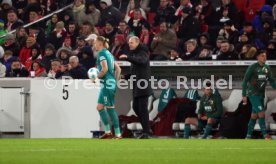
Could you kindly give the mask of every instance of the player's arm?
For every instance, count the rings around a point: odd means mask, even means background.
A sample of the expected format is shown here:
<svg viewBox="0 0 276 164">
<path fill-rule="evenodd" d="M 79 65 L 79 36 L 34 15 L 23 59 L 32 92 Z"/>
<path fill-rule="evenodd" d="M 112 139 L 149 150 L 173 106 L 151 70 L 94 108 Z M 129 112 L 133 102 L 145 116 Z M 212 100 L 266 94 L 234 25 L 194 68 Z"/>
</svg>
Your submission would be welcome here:
<svg viewBox="0 0 276 164">
<path fill-rule="evenodd" d="M 117 80 L 120 80 L 121 70 L 121 69 L 117 62 L 114 62 L 115 72 L 115 76 Z"/>
<path fill-rule="evenodd" d="M 212 117 L 216 118 L 220 118 L 222 116 L 223 112 L 223 108 L 222 101 L 219 96 L 216 96 L 215 100 L 216 106 L 216 112 L 212 114 Z"/>
<path fill-rule="evenodd" d="M 108 70 L 108 68 L 107 61 L 105 60 L 101 60 L 101 62 L 100 63 L 102 68 L 98 75 L 99 80 L 100 79 L 104 77 Z"/>
<path fill-rule="evenodd" d="M 242 91 L 243 103 L 246 104 L 247 104 L 247 100 L 246 93 L 247 85 L 252 75 L 254 67 L 253 69 L 253 65 L 252 65 L 250 66 L 249 66 L 245 74 L 244 78 L 242 82 Z"/>
</svg>

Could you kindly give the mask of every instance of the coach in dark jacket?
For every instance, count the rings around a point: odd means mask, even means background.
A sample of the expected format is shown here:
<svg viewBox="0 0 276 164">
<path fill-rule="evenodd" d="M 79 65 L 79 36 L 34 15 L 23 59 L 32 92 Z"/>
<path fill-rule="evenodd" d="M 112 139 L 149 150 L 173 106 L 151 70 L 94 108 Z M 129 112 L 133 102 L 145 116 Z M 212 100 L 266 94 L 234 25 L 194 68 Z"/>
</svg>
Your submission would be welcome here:
<svg viewBox="0 0 276 164">
<path fill-rule="evenodd" d="M 131 80 L 134 79 L 133 82 L 133 108 L 136 114 L 139 118 L 142 126 L 143 128 L 143 134 L 138 138 L 142 139 L 146 139 L 149 138 L 150 129 L 149 122 L 149 115 L 147 107 L 148 105 L 148 98 L 152 93 L 151 85 L 149 82 L 150 76 L 151 78 L 151 73 L 149 60 L 147 48 L 140 44 L 139 38 L 135 36 L 134 36 L 129 39 L 129 45 L 130 51 L 128 55 L 122 55 L 121 54 L 120 59 L 124 59 L 130 62 L 131 62 Z M 139 80 L 147 81 L 148 83 L 149 84 L 145 84 L 145 82 L 138 83 Z"/>
</svg>

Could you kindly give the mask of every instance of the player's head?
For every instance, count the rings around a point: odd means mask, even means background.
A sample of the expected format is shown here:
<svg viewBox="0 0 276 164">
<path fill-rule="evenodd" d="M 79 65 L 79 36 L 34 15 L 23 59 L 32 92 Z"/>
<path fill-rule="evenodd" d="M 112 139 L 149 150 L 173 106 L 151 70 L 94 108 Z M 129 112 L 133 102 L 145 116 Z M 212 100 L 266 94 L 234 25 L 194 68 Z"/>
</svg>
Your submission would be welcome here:
<svg viewBox="0 0 276 164">
<path fill-rule="evenodd" d="M 109 43 L 108 45 L 109 39 L 106 38 L 102 36 L 98 36 L 95 42 L 95 47 L 97 51 L 99 51 L 104 48 L 108 49 L 109 47 Z"/>
<path fill-rule="evenodd" d="M 129 38 L 129 43 L 128 41 L 129 45 L 130 50 L 135 50 L 138 46 L 140 44 L 140 40 L 137 36 L 133 36 Z"/>
<path fill-rule="evenodd" d="M 265 50 L 260 50 L 257 54 L 257 59 L 259 63 L 264 64 L 265 64 L 267 59 L 267 55 Z"/>
<path fill-rule="evenodd" d="M 212 93 L 212 84 L 209 82 L 207 82 L 204 87 L 204 94 L 207 94 L 205 95 L 210 96 Z"/>
</svg>

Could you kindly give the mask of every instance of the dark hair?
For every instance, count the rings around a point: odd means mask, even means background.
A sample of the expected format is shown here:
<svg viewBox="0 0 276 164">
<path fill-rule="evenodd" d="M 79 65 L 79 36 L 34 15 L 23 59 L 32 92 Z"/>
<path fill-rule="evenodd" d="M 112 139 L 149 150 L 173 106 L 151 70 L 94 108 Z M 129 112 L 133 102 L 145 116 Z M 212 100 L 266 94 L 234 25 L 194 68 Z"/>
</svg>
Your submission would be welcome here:
<svg viewBox="0 0 276 164">
<path fill-rule="evenodd" d="M 268 52 L 264 49 L 260 49 L 256 54 L 256 56 L 258 56 L 264 53 L 266 54 Z"/>
<path fill-rule="evenodd" d="M 17 62 L 21 63 L 21 60 L 17 58 L 16 58 L 12 60 L 12 63 Z"/>
</svg>

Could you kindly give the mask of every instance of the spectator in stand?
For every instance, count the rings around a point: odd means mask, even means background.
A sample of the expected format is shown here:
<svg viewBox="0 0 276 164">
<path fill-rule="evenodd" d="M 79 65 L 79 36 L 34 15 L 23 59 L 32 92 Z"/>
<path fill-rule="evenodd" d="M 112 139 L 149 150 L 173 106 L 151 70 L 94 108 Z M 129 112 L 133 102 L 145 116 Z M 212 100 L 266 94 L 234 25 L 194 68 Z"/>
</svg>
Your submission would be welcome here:
<svg viewBox="0 0 276 164">
<path fill-rule="evenodd" d="M 34 37 L 41 48 L 44 49 L 45 46 L 47 42 L 44 29 L 38 24 L 37 23 L 30 26 L 28 32 L 29 30 L 29 36 L 30 36 Z"/>
<path fill-rule="evenodd" d="M 276 40 L 270 40 L 267 45 L 267 49 L 266 47 L 267 53 L 267 59 L 270 60 L 276 60 Z"/>
<path fill-rule="evenodd" d="M 215 15 L 213 19 L 214 19 L 217 25 L 219 25 L 219 23 L 224 23 L 225 21 L 232 20 L 234 22 L 236 27 L 239 27 L 238 22 L 238 11 L 234 3 L 229 0 L 221 0 L 221 6 L 216 9 L 216 11 Z"/>
<path fill-rule="evenodd" d="M 69 63 L 69 59 L 72 55 L 71 50 L 70 50 L 66 48 L 60 48 L 57 52 L 56 54 L 58 61 L 59 59 L 62 65 L 67 65 Z"/>
<path fill-rule="evenodd" d="M 0 37 L 2 36 L 2 38 L 0 38 L 0 44 L 1 45 L 3 45 L 5 41 L 4 37 L 3 36 L 5 36 L 8 32 L 4 27 L 5 22 L 3 21 L 5 20 L 0 19 Z"/>
<path fill-rule="evenodd" d="M 51 68 L 48 73 L 47 77 L 52 78 L 58 79 L 60 77 L 58 77 L 61 72 L 61 64 L 60 60 L 56 59 L 52 59 L 54 60 L 51 60 Z"/>
<path fill-rule="evenodd" d="M 20 46 L 17 42 L 15 36 L 12 34 L 7 34 L 5 37 L 5 42 L 3 46 L 3 47 L 5 51 L 8 50 L 12 51 L 13 52 L 13 56 L 14 56 L 18 57 L 20 52 Z"/>
<path fill-rule="evenodd" d="M 238 57 L 239 57 L 240 60 L 253 60 L 257 57 L 256 56 L 257 49 L 253 46 L 249 44 L 245 44 L 247 45 L 243 45 Z"/>
<path fill-rule="evenodd" d="M 178 21 L 175 25 L 175 28 L 177 33 L 177 37 L 183 41 L 184 42 L 185 42 L 190 39 L 195 38 L 197 38 L 199 33 L 201 33 L 200 26 L 198 20 L 195 19 L 192 14 L 192 9 L 189 7 L 184 7 L 181 11 L 181 16 Z"/>
<path fill-rule="evenodd" d="M 76 46 L 76 42 L 77 38 L 79 35 L 79 31 L 75 22 L 70 22 L 69 24 L 68 31 L 67 35 L 69 35 L 72 42 L 71 45 L 72 43 L 72 48 L 75 48 Z"/>
<path fill-rule="evenodd" d="M 9 72 L 7 72 L 6 77 L 28 77 L 29 75 L 29 73 L 23 65 L 22 65 L 20 60 L 18 59 L 16 59 L 12 61 L 11 67 L 11 71 Z"/>
<path fill-rule="evenodd" d="M 58 14 L 53 14 L 50 20 L 47 21 L 46 25 L 47 29 L 46 34 L 47 32 L 47 36 L 51 35 L 52 31 L 55 29 L 56 25 L 59 21 L 59 19 Z"/>
<path fill-rule="evenodd" d="M 34 61 L 38 61 L 41 62 L 42 58 L 41 52 L 40 48 L 36 45 L 34 45 L 31 49 L 31 57 L 26 60 L 25 65 L 26 68 L 29 72 L 32 68 L 31 67 L 34 62 Z"/>
<path fill-rule="evenodd" d="M 195 39 L 191 39 L 187 41 L 186 40 L 184 52 L 181 56 L 181 57 L 184 61 L 191 60 L 196 60 L 197 56 L 198 58 L 199 53 L 198 44 L 196 40 Z"/>
<path fill-rule="evenodd" d="M 68 69 L 69 71 L 70 76 L 74 79 L 87 79 L 87 73 L 86 69 L 82 66 L 81 66 L 79 62 L 79 58 L 76 56 L 71 56 L 69 59 Z"/>
<path fill-rule="evenodd" d="M 170 61 L 182 61 L 181 57 L 180 56 L 181 52 L 176 48 L 174 49 L 173 49 L 169 51 L 170 57 Z"/>
<path fill-rule="evenodd" d="M 81 19 L 80 17 L 81 13 L 85 11 L 85 0 L 74 0 L 73 9 L 73 17 L 75 22 L 79 25 L 81 25 Z"/>
<path fill-rule="evenodd" d="M 79 56 L 80 50 L 84 47 L 86 46 L 86 40 L 85 42 L 86 37 L 84 36 L 81 36 L 77 37 L 77 46 L 72 52 L 73 55 L 78 56 Z"/>
<path fill-rule="evenodd" d="M 61 47 L 62 47 L 62 46 L 64 42 L 65 38 L 67 35 L 66 29 L 64 27 L 64 23 L 61 21 L 57 23 L 55 28 L 51 34 L 50 35 L 48 39 L 48 42 L 54 45 L 55 47 L 55 49 L 57 49 Z"/>
<path fill-rule="evenodd" d="M 130 30 L 128 26 L 127 22 L 123 21 L 120 21 L 119 24 L 117 33 L 120 34 L 124 34 L 125 38 L 128 38 L 126 37 L 130 34 Z"/>
<path fill-rule="evenodd" d="M 239 39 L 238 43 L 235 44 L 235 51 L 237 52 L 241 52 L 242 48 L 244 45 L 249 45 L 247 44 L 251 45 L 250 44 L 254 45 L 254 44 L 252 41 L 251 43 L 247 34 L 248 33 L 243 32 L 245 33 L 240 34 L 239 38 L 238 41 Z"/>
<path fill-rule="evenodd" d="M 2 78 L 6 77 L 6 69 L 5 65 L 3 65 L 0 61 L 0 78 Z"/>
<path fill-rule="evenodd" d="M 117 28 L 112 20 L 108 20 L 107 22 L 106 20 L 106 24 L 103 30 L 102 36 L 103 36 L 108 39 L 110 39 L 108 40 L 112 43 L 114 42 L 114 38 L 117 32 Z"/>
<path fill-rule="evenodd" d="M 196 8 L 196 12 L 195 17 L 200 21 L 198 22 L 202 25 L 200 26 L 206 25 L 208 26 L 209 24 L 213 24 L 214 9 L 210 0 L 200 0 L 200 2 L 196 5 L 195 10 Z M 205 32 L 208 30 L 204 30 Z"/>
<path fill-rule="evenodd" d="M 24 19 L 25 24 L 27 21 L 28 23 L 36 21 L 43 17 L 44 16 L 40 14 L 42 14 L 42 10 L 39 4 L 37 3 L 31 3 L 33 4 L 29 4 L 26 9 L 25 14 L 26 16 L 24 17 L 28 19 Z M 39 21 L 41 22 L 37 23 L 40 28 L 45 29 L 45 25 L 47 24 L 43 21 Z"/>
<path fill-rule="evenodd" d="M 117 34 L 115 37 L 113 45 L 110 47 L 110 51 L 117 60 L 119 60 L 119 56 L 123 54 L 127 54 L 128 53 L 127 50 L 126 39 L 123 34 Z"/>
<path fill-rule="evenodd" d="M 138 0 L 130 0 L 127 8 L 127 12 L 125 18 L 123 19 L 127 22 L 130 22 L 128 21 L 132 18 L 134 18 L 135 12 L 135 10 L 140 10 L 141 15 L 146 21 L 147 17 L 145 11 L 141 8 L 140 3 L 142 1 Z"/>
<path fill-rule="evenodd" d="M 254 41 L 256 38 L 257 34 L 251 22 L 245 22 L 243 25 L 243 27 L 241 31 L 242 33 L 246 33 L 249 38 L 248 37 L 249 41 L 250 42 L 254 42 Z"/>
<path fill-rule="evenodd" d="M 112 1 L 110 0 L 102 0 L 100 1 L 101 13 L 101 18 L 99 24 L 100 28 L 101 27 L 105 26 L 106 21 L 111 19 L 112 20 L 113 20 L 115 25 L 118 26 L 119 23 L 121 19 L 122 18 L 121 13 L 118 9 L 113 6 L 112 5 Z"/>
<path fill-rule="evenodd" d="M 3 60 L 2 58 L 0 61 L 4 66 L 5 64 L 6 70 L 6 72 L 10 72 L 11 71 L 11 67 L 12 61 L 16 59 L 16 57 L 13 57 L 13 52 L 8 50 L 4 52 Z"/>
<path fill-rule="evenodd" d="M 166 22 L 161 22 L 160 27 L 160 32 L 155 35 L 151 44 L 152 54 L 150 59 L 153 60 L 169 60 L 169 53 L 168 55 L 169 50 L 176 48 L 177 38 L 175 32 L 171 30 Z"/>
<path fill-rule="evenodd" d="M 200 50 L 200 51 L 197 57 L 196 56 L 196 60 L 212 60 L 212 47 L 209 45 L 205 45 L 201 47 Z"/>
<path fill-rule="evenodd" d="M 87 46 L 90 46 L 92 49 L 94 58 L 97 58 L 97 52 L 94 46 L 95 42 L 96 38 L 97 40 L 97 35 L 95 34 L 91 34 L 84 40 L 87 42 Z"/>
<path fill-rule="evenodd" d="M 16 39 L 20 47 L 21 48 L 19 49 L 24 48 L 22 47 L 26 45 L 26 41 L 28 37 L 28 35 L 24 27 L 21 26 L 17 28 L 16 31 Z"/>
<path fill-rule="evenodd" d="M 135 9 L 134 11 L 134 15 L 133 18 L 131 18 L 128 22 L 128 24 L 131 30 L 134 34 L 136 36 L 140 36 L 140 34 L 142 29 L 142 25 L 145 24 L 149 24 L 146 19 L 143 18 L 141 14 L 141 11 L 139 9 Z"/>
<path fill-rule="evenodd" d="M 35 45 L 36 43 L 36 39 L 33 37 L 28 37 L 26 41 L 26 45 L 22 48 L 21 48 L 20 52 L 19 57 L 23 65 L 25 65 L 26 60 L 31 57 L 31 47 Z"/>
<path fill-rule="evenodd" d="M 265 48 L 265 46 L 269 43 L 267 42 L 271 39 L 269 38 L 272 38 L 273 28 L 273 18 L 271 17 L 267 17 L 263 19 L 262 22 L 263 31 L 260 31 L 257 35 L 258 39 L 260 39 L 261 43 L 263 46 L 259 48 L 262 48 L 260 49 Z"/>
<path fill-rule="evenodd" d="M 98 23 L 100 18 L 100 14 L 101 14 L 99 10 L 97 9 L 95 5 L 95 1 L 93 0 L 86 0 L 85 6 L 85 10 L 82 10 L 80 13 L 80 19 L 79 23 L 82 24 L 87 21 L 89 21 L 92 25 L 96 26 Z"/>
<path fill-rule="evenodd" d="M 180 19 L 182 15 L 182 12 L 183 8 L 187 8 L 187 7 L 191 9 L 193 8 L 193 6 L 190 0 L 181 0 L 180 3 L 180 4 L 175 13 L 175 16 L 179 17 Z"/>
<path fill-rule="evenodd" d="M 47 74 L 44 68 L 40 62 L 41 61 L 34 61 L 32 64 L 31 68 L 32 69 L 30 70 L 35 72 L 35 76 L 33 77 L 47 77 Z"/>
<path fill-rule="evenodd" d="M 239 33 L 237 29 L 235 27 L 232 21 L 230 20 L 229 20 L 225 22 L 223 27 L 219 32 L 219 36 L 222 36 L 230 42 L 228 43 L 235 44 L 238 42 Z"/>
<path fill-rule="evenodd" d="M 208 33 L 207 32 L 203 32 L 205 33 L 200 34 L 198 38 L 198 45 L 200 49 L 204 46 L 207 45 L 209 45 L 210 44 L 209 39 L 210 37 Z"/>
<path fill-rule="evenodd" d="M 151 46 L 151 44 L 153 40 L 154 36 L 154 35 L 151 31 L 150 25 L 146 23 L 142 25 L 142 31 L 140 35 L 140 43 L 146 45 L 149 49 Z M 151 48 L 150 51 L 151 53 Z"/>
<path fill-rule="evenodd" d="M 15 9 L 10 9 L 7 14 L 7 19 L 6 28 L 9 32 L 10 31 L 14 30 L 20 26 L 22 26 L 24 24 L 22 20 L 18 19 L 17 13 L 16 13 Z"/>
<path fill-rule="evenodd" d="M 45 68 L 47 73 L 48 73 L 51 67 L 51 60 L 52 60 L 56 59 L 55 50 L 56 52 L 55 46 L 49 43 L 45 46 L 45 53 L 41 61 L 41 63 L 44 67 Z"/>
<path fill-rule="evenodd" d="M 87 72 L 90 68 L 95 67 L 96 63 L 96 59 L 94 57 L 93 50 L 92 52 L 92 47 L 88 46 L 84 46 L 86 47 L 82 48 L 80 52 L 81 56 L 80 63 L 86 70 Z"/>
<path fill-rule="evenodd" d="M 12 0 L 13 7 L 17 10 L 18 16 L 20 19 L 23 19 L 23 16 L 25 8 L 26 7 L 28 3 L 27 0 Z"/>
<path fill-rule="evenodd" d="M 256 15 L 254 19 L 252 24 L 253 24 L 254 29 L 258 32 L 262 32 L 263 30 L 262 22 L 264 18 L 268 17 L 272 17 L 272 7 L 269 5 L 264 5 L 259 12 L 258 15 Z"/>
<path fill-rule="evenodd" d="M 122 14 L 123 18 L 125 16 L 127 12 L 126 13 L 129 2 L 129 0 L 112 0 L 113 6 L 117 8 Z"/>
<path fill-rule="evenodd" d="M 95 33 L 93 34 L 97 34 L 99 33 L 95 26 L 88 21 L 84 22 L 81 26 L 80 36 L 81 35 L 82 35 L 86 37 L 90 36 L 88 35 Z"/>
<path fill-rule="evenodd" d="M 160 5 L 158 9 L 157 8 L 156 16 L 154 18 L 153 26 L 155 27 L 159 25 L 161 21 L 162 22 L 164 21 L 171 25 L 175 23 L 177 19 L 177 17 L 173 14 L 175 14 L 175 10 L 174 6 L 170 4 L 169 0 L 160 0 Z"/>
<path fill-rule="evenodd" d="M 221 43 L 221 47 L 219 55 L 217 56 L 217 60 L 238 60 L 238 55 L 234 50 L 234 46 L 229 43 L 230 42 L 226 40 Z"/>
<path fill-rule="evenodd" d="M 72 46 L 72 41 L 69 35 L 68 34 L 65 38 L 63 43 L 62 46 L 63 47 L 67 48 L 71 50 L 73 49 Z"/>
<path fill-rule="evenodd" d="M 76 25 L 77 27 L 77 23 L 75 23 L 73 13 L 74 12 L 70 9 L 65 10 L 62 14 L 61 12 L 62 17 L 62 21 L 64 22 L 65 27 L 67 30 L 68 32 L 69 30 L 69 24 L 72 22 L 74 22 Z"/>
<path fill-rule="evenodd" d="M 1 6 L 0 16 L 2 17 L 0 19 L 4 19 L 4 22 L 7 22 L 7 14 L 9 10 L 14 9 L 12 8 L 13 6 L 12 1 L 10 0 L 3 0 L 1 3 L 0 8 Z"/>
</svg>

